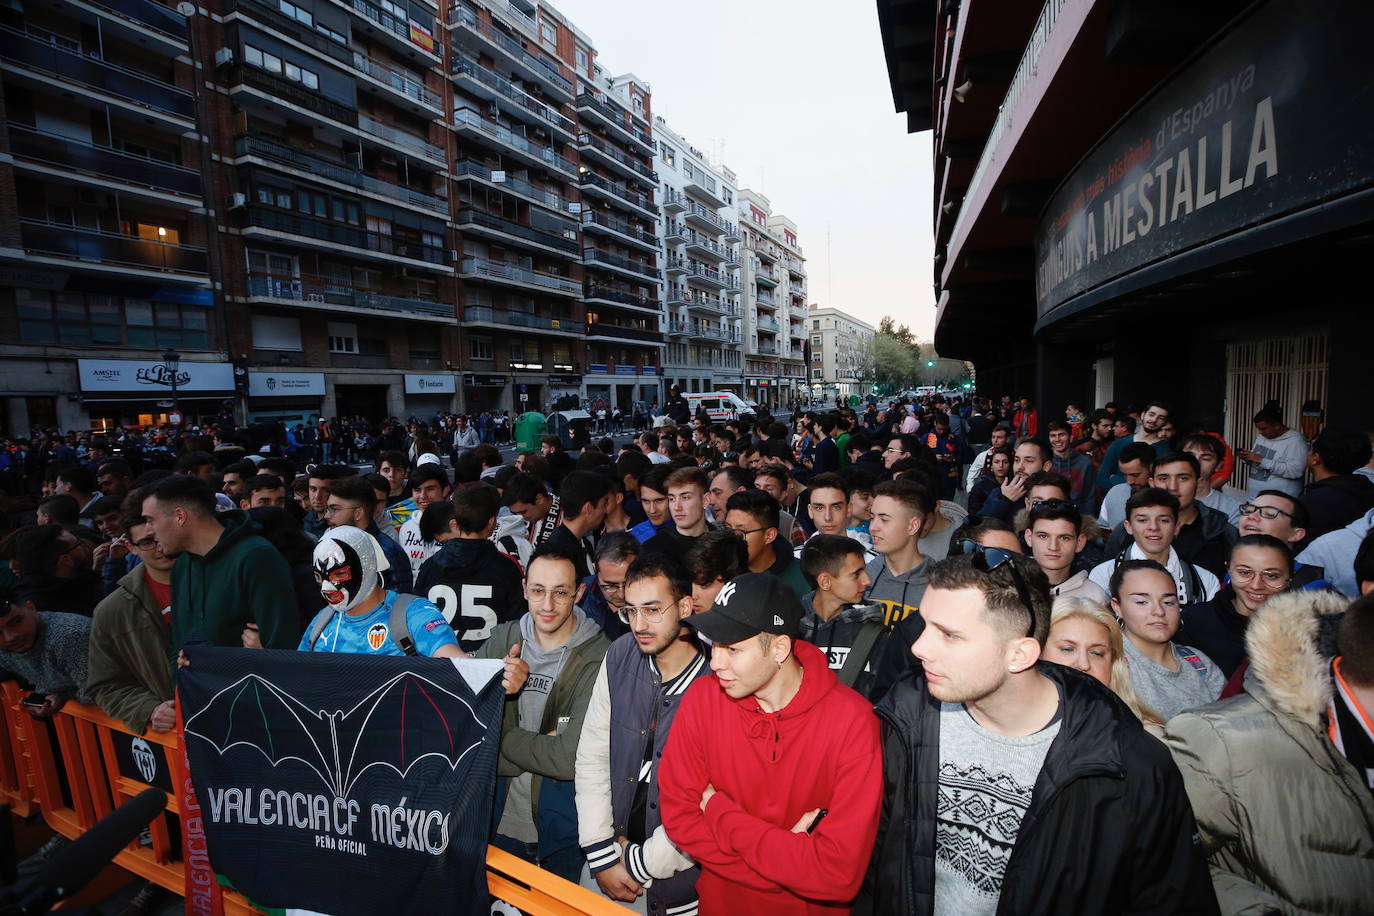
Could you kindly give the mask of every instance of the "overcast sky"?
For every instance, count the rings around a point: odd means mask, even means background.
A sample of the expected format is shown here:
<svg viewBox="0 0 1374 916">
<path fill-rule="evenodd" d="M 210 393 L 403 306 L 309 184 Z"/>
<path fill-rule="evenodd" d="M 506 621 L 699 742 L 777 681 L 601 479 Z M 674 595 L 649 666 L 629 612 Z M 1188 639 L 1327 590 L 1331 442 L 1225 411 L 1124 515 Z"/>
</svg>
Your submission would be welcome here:
<svg viewBox="0 0 1374 916">
<path fill-rule="evenodd" d="M 633 4 L 606 0 L 552 0 L 593 41 L 603 68 L 611 75 L 632 72 L 652 85 L 652 109 L 701 151 L 723 152 L 722 161 L 736 172 L 740 186 L 759 191 L 798 225 L 812 303 L 840 308 L 876 326 L 881 316 L 890 315 L 929 341 L 933 324 L 930 133 L 907 135 L 904 115 L 895 114 L 873 0 L 822 3 L 817 0 L 645 0 Z"/>
</svg>

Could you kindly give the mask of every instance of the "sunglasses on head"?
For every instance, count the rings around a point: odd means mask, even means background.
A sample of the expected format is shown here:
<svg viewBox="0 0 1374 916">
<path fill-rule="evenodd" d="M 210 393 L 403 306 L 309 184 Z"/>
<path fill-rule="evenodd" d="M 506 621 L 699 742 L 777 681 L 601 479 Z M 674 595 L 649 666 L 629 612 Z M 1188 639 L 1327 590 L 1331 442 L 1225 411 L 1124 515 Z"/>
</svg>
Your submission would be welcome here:
<svg viewBox="0 0 1374 916">
<path fill-rule="evenodd" d="M 962 552 L 971 555 L 973 568 L 985 573 L 991 573 L 1004 566 L 1009 568 L 1020 602 L 1030 618 L 1026 636 L 1034 639 L 1036 628 L 1036 617 L 1026 584 L 1014 562 L 1015 553 L 999 548 L 981 545 L 970 539 L 964 539 L 961 543 Z"/>
</svg>

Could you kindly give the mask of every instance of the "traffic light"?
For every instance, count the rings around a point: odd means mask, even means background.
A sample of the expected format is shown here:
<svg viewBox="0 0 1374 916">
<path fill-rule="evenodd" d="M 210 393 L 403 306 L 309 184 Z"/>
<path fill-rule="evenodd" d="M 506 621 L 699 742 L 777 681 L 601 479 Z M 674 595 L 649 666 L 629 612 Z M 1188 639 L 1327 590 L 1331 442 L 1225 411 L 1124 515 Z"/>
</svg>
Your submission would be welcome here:
<svg viewBox="0 0 1374 916">
<path fill-rule="evenodd" d="M 935 361 L 933 360 L 928 360 L 926 364 L 928 368 L 933 368 L 935 365 Z"/>
</svg>

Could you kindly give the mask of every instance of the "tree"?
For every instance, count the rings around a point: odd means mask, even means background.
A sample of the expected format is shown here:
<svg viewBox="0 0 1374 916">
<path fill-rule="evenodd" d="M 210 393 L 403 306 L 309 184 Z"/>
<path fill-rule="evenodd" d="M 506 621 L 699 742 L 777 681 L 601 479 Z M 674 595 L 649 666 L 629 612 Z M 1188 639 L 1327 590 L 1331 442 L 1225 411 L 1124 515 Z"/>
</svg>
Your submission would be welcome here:
<svg viewBox="0 0 1374 916">
<path fill-rule="evenodd" d="M 864 359 L 865 374 L 884 393 L 893 393 L 911 386 L 918 375 L 918 363 L 912 345 L 892 333 L 879 333 L 869 342 Z"/>
</svg>

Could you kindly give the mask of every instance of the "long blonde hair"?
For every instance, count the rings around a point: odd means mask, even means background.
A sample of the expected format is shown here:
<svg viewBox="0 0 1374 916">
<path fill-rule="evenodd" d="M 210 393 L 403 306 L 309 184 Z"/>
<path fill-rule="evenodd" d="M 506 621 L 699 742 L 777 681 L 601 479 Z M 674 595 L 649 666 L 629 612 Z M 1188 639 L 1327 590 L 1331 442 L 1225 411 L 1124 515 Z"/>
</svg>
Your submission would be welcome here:
<svg viewBox="0 0 1374 916">
<path fill-rule="evenodd" d="M 1051 635 L 1055 625 L 1061 621 L 1077 617 L 1101 625 L 1107 632 L 1112 655 L 1110 682 L 1109 686 L 1145 725 L 1163 727 L 1165 723 L 1161 716 L 1139 697 L 1131 684 L 1128 663 L 1124 653 L 1123 635 L 1115 615 L 1104 605 L 1080 596 L 1062 596 L 1055 599 L 1052 607 L 1050 627 Z"/>
</svg>

